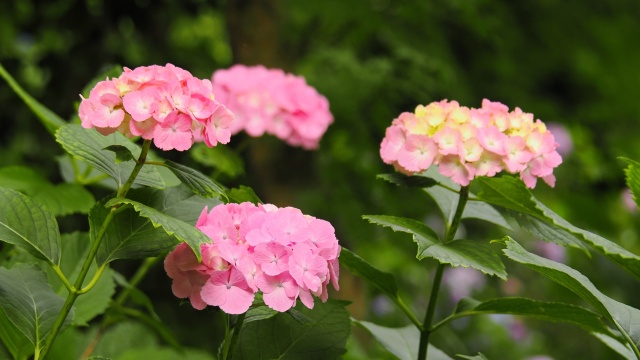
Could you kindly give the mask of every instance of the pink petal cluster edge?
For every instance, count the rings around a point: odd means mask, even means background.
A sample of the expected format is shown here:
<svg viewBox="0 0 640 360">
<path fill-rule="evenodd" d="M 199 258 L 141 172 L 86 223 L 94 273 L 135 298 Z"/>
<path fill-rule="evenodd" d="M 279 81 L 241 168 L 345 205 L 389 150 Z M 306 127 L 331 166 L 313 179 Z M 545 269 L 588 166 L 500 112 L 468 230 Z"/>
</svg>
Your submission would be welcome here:
<svg viewBox="0 0 640 360">
<path fill-rule="evenodd" d="M 278 69 L 268 69 L 263 66 L 255 66 L 235 65 L 228 69 L 222 69 L 215 72 L 212 77 L 213 91 L 217 99 L 235 113 L 236 119 L 231 127 L 232 135 L 243 130 L 252 137 L 259 137 L 266 133 L 273 135 L 293 146 L 300 146 L 306 149 L 316 149 L 319 145 L 319 141 L 333 120 L 327 99 L 306 83 L 305 78 L 290 74 Z"/>
<path fill-rule="evenodd" d="M 381 143 L 380 154 L 384 162 L 392 165 L 399 171 L 406 174 L 419 173 L 436 164 L 440 173 L 451 178 L 457 184 L 467 186 L 476 176 L 493 176 L 504 170 L 510 173 L 518 173 L 528 188 L 534 188 L 539 177 L 552 187 L 556 184 L 553 169 L 563 161 L 557 150 L 558 144 L 544 123 L 518 108 L 510 112 L 506 105 L 484 99 L 479 109 L 460 106 L 458 102 L 445 100 L 417 106 L 413 113 L 405 112 L 393 121 Z"/>
<path fill-rule="evenodd" d="M 292 207 L 279 208 L 273 205 L 257 205 L 247 202 L 239 204 L 221 204 L 209 211 L 205 207 L 195 226 L 213 240 L 201 246 L 202 262 L 198 262 L 192 250 L 183 242 L 168 254 L 164 262 L 166 272 L 173 281 L 172 290 L 175 296 L 189 299 L 193 307 L 202 310 L 208 305 L 217 306 L 228 314 L 240 314 L 246 312 L 254 301 L 255 293 L 261 290 L 264 303 L 272 309 L 282 312 L 294 307 L 298 298 L 308 309 L 314 306 L 313 296 L 319 297 L 324 303 L 328 298 L 327 286 L 330 282 L 338 291 L 339 265 L 338 258 L 341 248 L 338 243 L 333 226 L 327 221 L 303 214 L 300 210 Z"/>
<path fill-rule="evenodd" d="M 198 79 L 189 72 L 171 64 L 164 66 L 155 65 L 138 67 L 134 69 L 124 68 L 124 72 L 118 77 L 99 82 L 91 91 L 88 98 L 83 98 L 79 107 L 79 115 L 83 128 L 95 128 L 105 136 L 117 131 L 129 137 L 140 136 L 145 139 L 153 139 L 154 145 L 163 150 L 188 150 L 195 142 L 204 141 L 210 148 L 220 143 L 225 144 L 230 141 L 230 126 L 234 118 L 233 114 L 224 106 L 214 99 L 211 81 Z"/>
</svg>

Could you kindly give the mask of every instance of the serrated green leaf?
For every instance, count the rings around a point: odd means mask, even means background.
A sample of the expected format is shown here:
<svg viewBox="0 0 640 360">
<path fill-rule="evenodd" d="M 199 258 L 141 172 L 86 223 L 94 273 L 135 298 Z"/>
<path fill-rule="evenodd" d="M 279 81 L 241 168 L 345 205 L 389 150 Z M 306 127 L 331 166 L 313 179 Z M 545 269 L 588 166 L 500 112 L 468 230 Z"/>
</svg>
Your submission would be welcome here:
<svg viewBox="0 0 640 360">
<path fill-rule="evenodd" d="M 570 246 L 581 250 L 589 257 L 591 257 L 590 251 L 586 244 L 579 239 L 572 233 L 554 224 L 530 215 L 513 211 L 510 211 L 510 214 L 515 221 L 527 232 L 538 239 L 564 246 Z"/>
<path fill-rule="evenodd" d="M 110 207 L 116 205 L 128 204 L 132 206 L 141 216 L 149 219 L 154 227 L 162 227 L 167 234 L 173 236 L 180 241 L 184 241 L 191 247 L 199 261 L 201 260 L 201 244 L 212 241 L 205 234 L 195 228 L 195 226 L 187 223 L 177 218 L 161 212 L 151 207 L 130 199 L 124 198 L 116 198 L 107 202 L 106 206 Z"/>
<path fill-rule="evenodd" d="M 51 288 L 44 273 L 34 267 L 23 264 L 19 264 L 10 269 L 0 268 L 0 306 L 8 318 L 34 345 L 36 349 L 40 348 L 51 331 L 65 301 L 62 297 L 58 296 Z M 63 329 L 71 322 L 73 315 L 73 310 L 68 315 L 63 325 Z"/>
<path fill-rule="evenodd" d="M 420 333 L 416 327 L 411 325 L 400 328 L 393 328 L 385 327 L 366 321 L 355 321 L 353 322 L 363 328 L 373 335 L 380 344 L 389 352 L 401 360 L 415 360 L 417 357 L 420 338 Z M 433 360 L 453 360 L 448 356 L 430 343 L 427 349 L 427 358 Z"/>
<path fill-rule="evenodd" d="M 226 193 L 228 197 L 232 202 L 239 203 L 246 202 L 250 202 L 257 205 L 263 203 L 252 188 L 242 185 L 237 188 L 229 189 Z"/>
<path fill-rule="evenodd" d="M 67 124 L 65 121 L 46 107 L 29 95 L 15 80 L 5 69 L 0 63 L 0 77 L 4 78 L 5 80 L 14 91 L 32 111 L 50 133 L 54 135 L 58 128 Z"/>
<path fill-rule="evenodd" d="M 432 178 L 421 176 L 409 176 L 399 173 L 389 173 L 387 174 L 378 174 L 376 178 L 384 180 L 391 183 L 399 186 L 410 187 L 427 188 L 432 187 L 438 184 L 438 182 Z"/>
<path fill-rule="evenodd" d="M 196 161 L 201 164 L 212 167 L 232 178 L 239 176 L 244 174 L 244 163 L 241 157 L 234 151 L 227 146 L 219 145 L 210 148 L 203 143 L 194 144 L 190 152 L 191 157 Z"/>
<path fill-rule="evenodd" d="M 625 170 L 625 177 L 627 185 L 631 191 L 632 197 L 637 206 L 640 207 L 640 164 L 636 161 L 627 158 L 621 157 L 620 159 L 624 160 L 629 164 Z"/>
<path fill-rule="evenodd" d="M 119 132 L 115 132 L 106 136 L 100 134 L 94 129 L 87 129 L 83 128 L 79 125 L 70 124 L 60 128 L 56 133 L 56 139 L 67 152 L 79 160 L 109 175 L 115 180 L 118 187 L 123 185 L 126 181 L 131 173 L 135 165 L 133 162 L 123 162 L 116 165 L 116 155 L 113 151 L 102 150 L 112 145 L 119 145 L 128 148 L 137 159 L 142 149 L 132 142 Z M 164 189 L 165 185 L 160 175 L 154 166 L 144 165 L 133 183 Z"/>
<path fill-rule="evenodd" d="M 206 197 L 226 196 L 224 188 L 205 175 L 193 169 L 183 165 L 167 160 L 165 163 L 166 167 L 172 171 L 180 180 L 184 184 L 197 194 Z"/>
<path fill-rule="evenodd" d="M 74 213 L 87 213 L 88 211 L 95 202 L 93 195 L 83 187 L 77 184 L 66 184 L 54 185 L 34 170 L 30 168 L 21 166 L 9 166 L 0 168 L 0 186 L 9 188 L 20 191 L 31 197 L 36 201 L 43 205 L 56 216 L 62 216 Z"/>
<path fill-rule="evenodd" d="M 557 231 L 561 229 L 565 231 L 555 235 L 550 239 L 542 239 L 554 241 L 565 246 L 577 246 L 575 241 L 567 242 L 565 238 L 568 232 L 577 238 L 579 242 L 587 244 L 638 278 L 640 278 L 640 256 L 634 254 L 615 243 L 598 235 L 574 226 L 547 207 L 535 198 L 520 180 L 509 176 L 505 176 L 498 178 L 477 178 L 478 183 L 482 186 L 483 190 L 478 196 L 487 202 L 537 218 L 552 225 L 544 230 L 549 231 Z M 515 217 L 516 221 L 520 220 L 519 224 L 531 231 L 537 231 L 530 226 L 532 222 L 528 221 L 521 221 L 527 217 Z"/>
<path fill-rule="evenodd" d="M 54 264 L 58 264 L 60 257 L 60 235 L 56 219 L 45 207 L 19 192 L 5 188 L 0 188 L 0 241 L 4 241 L 21 247 L 28 251 L 31 255 Z"/>
<path fill-rule="evenodd" d="M 505 241 L 507 248 L 502 250 L 508 258 L 525 265 L 546 277 L 571 290 L 595 308 L 597 312 L 613 323 L 618 323 L 620 327 L 628 334 L 637 347 L 640 343 L 640 310 L 634 308 L 619 302 L 608 297 L 601 292 L 583 275 L 579 272 L 563 264 L 558 263 L 528 252 L 512 239 L 506 237 Z"/>
<path fill-rule="evenodd" d="M 418 246 L 417 258 L 421 260 L 428 257 L 436 259 L 441 263 L 445 263 L 450 264 L 455 267 L 460 266 L 473 268 L 489 275 L 494 275 L 506 280 L 507 275 L 504 265 L 501 260 L 488 243 L 468 240 L 457 240 L 444 244 L 439 241 L 437 235 L 433 230 L 423 223 L 413 219 L 390 216 L 378 215 L 366 215 L 362 217 L 368 220 L 372 223 L 391 228 L 395 231 L 405 232 L 413 235 L 413 239 Z"/>
<path fill-rule="evenodd" d="M 316 302 L 313 310 L 308 309 L 301 304 L 296 305 L 297 310 L 313 320 L 313 322 L 302 325 L 287 314 L 282 313 L 268 319 L 249 323 L 244 325 L 239 335 L 238 341 L 233 351 L 233 360 L 276 359 L 336 359 L 346 352 L 346 342 L 350 334 L 351 328 L 349 314 L 345 308 L 348 303 L 343 301 L 330 300 L 325 303 Z"/>
<path fill-rule="evenodd" d="M 244 324 L 254 321 L 258 321 L 268 319 L 280 313 L 279 312 L 268 307 L 269 306 L 262 306 L 254 307 L 250 308 L 247 312 L 244 320 Z"/>
<path fill-rule="evenodd" d="M 115 292 L 115 284 L 112 271 L 108 266 L 102 274 L 100 278 L 88 294 L 78 297 L 74 305 L 74 314 L 73 325 L 78 326 L 86 326 L 90 320 L 103 313 L 108 307 Z M 88 233 L 78 232 L 67 234 L 63 234 L 61 240 L 61 259 L 60 268 L 63 274 L 69 279 L 76 279 L 88 254 L 91 243 Z M 47 271 L 50 283 L 57 294 L 61 296 L 66 296 L 69 292 L 57 275 L 49 268 Z M 97 268 L 96 263 L 92 263 L 83 285 L 86 285 L 96 272 Z"/>
<path fill-rule="evenodd" d="M 487 203 L 480 201 L 468 201 L 463 212 L 462 219 L 468 219 L 472 218 L 481 220 L 498 225 L 507 230 L 512 230 L 506 219 L 493 207 Z M 451 223 L 456 210 L 459 194 L 447 189 L 436 186 L 424 190 L 437 204 L 447 224 Z"/>
<path fill-rule="evenodd" d="M 188 245 L 197 247 L 199 252 L 199 242 L 209 238 L 193 226 L 205 207 L 211 208 L 221 203 L 218 199 L 206 199 L 194 194 L 188 188 L 181 186 L 161 190 L 155 189 L 134 189 L 128 192 L 128 196 L 131 200 L 140 204 L 151 214 L 158 215 L 152 218 L 145 215 L 139 216 L 134 209 L 124 209 L 115 216 L 112 225 L 108 227 L 96 257 L 96 261 L 100 264 L 118 259 L 144 258 L 158 256 L 171 249 L 181 240 L 188 236 Z M 94 239 L 109 210 L 103 206 L 101 202 L 94 207 L 90 214 L 91 231 Z M 174 236 L 156 222 L 158 220 L 169 220 L 169 226 L 174 225 L 182 229 L 180 235 Z M 187 231 L 185 235 L 182 230 Z"/>
<path fill-rule="evenodd" d="M 379 270 L 375 268 L 359 256 L 358 255 L 343 247 L 341 250 L 340 259 L 340 265 L 346 267 L 351 273 L 364 279 L 369 283 L 377 288 L 392 299 L 398 299 L 398 291 L 397 284 L 393 275 Z"/>
<path fill-rule="evenodd" d="M 35 347 L 30 341 L 7 317 L 1 307 L 0 310 L 0 346 L 4 344 L 13 359 L 17 359 L 26 360 L 34 353 Z M 2 358 L 1 354 L 0 352 L 0 358 Z"/>
<path fill-rule="evenodd" d="M 122 145 L 112 145 L 105 147 L 103 150 L 113 151 L 114 152 L 116 156 L 115 163 L 117 164 L 123 162 L 135 160 L 135 158 L 131 152 L 128 148 Z"/>
<path fill-rule="evenodd" d="M 530 317 L 553 322 L 564 322 L 573 324 L 581 327 L 588 331 L 597 332 L 611 335 L 609 329 L 604 323 L 601 315 L 582 307 L 565 303 L 540 301 L 527 298 L 517 297 L 507 297 L 494 299 L 481 302 L 474 299 L 464 298 L 459 302 L 454 313 L 447 320 L 447 322 L 461 317 L 486 314 L 506 314 Z"/>
</svg>

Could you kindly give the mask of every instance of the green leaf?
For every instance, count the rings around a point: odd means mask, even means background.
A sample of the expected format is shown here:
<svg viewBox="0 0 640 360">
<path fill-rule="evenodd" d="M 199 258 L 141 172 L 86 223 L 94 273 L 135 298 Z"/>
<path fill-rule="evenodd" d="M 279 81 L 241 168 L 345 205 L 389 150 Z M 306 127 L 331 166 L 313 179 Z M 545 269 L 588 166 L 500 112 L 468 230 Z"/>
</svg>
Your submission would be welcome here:
<svg viewBox="0 0 640 360">
<path fill-rule="evenodd" d="M 244 325 L 239 335 L 238 341 L 233 351 L 233 360 L 276 359 L 337 359 L 346 352 L 346 342 L 350 334 L 351 328 L 349 314 L 345 308 L 348 303 L 343 301 L 330 300 L 325 303 L 316 301 L 313 311 L 300 304 L 295 308 L 314 321 L 302 325 L 284 312 L 264 320 L 251 322 Z"/>
<path fill-rule="evenodd" d="M 469 316 L 487 314 L 506 314 L 531 317 L 547 321 L 556 322 L 564 322 L 573 324 L 581 327 L 588 331 L 612 335 L 609 329 L 604 323 L 601 315 L 582 307 L 570 304 L 555 302 L 547 302 L 519 297 L 507 297 L 503 298 L 492 299 L 482 302 L 469 298 L 463 298 L 458 304 L 454 313 L 445 321 L 448 322 L 462 317 Z"/>
<path fill-rule="evenodd" d="M 263 203 L 260 199 L 256 194 L 253 189 L 247 186 L 241 185 L 237 188 L 233 188 L 228 190 L 226 194 L 231 201 L 236 203 L 249 202 L 257 205 Z"/>
<path fill-rule="evenodd" d="M 438 184 L 438 182 L 432 178 L 421 176 L 409 176 L 395 172 L 397 173 L 379 174 L 375 177 L 384 180 L 398 186 L 410 187 L 427 188 L 432 187 Z"/>
<path fill-rule="evenodd" d="M 28 359 L 34 352 L 34 346 L 30 341 L 7 317 L 3 310 L 0 307 L 0 347 L 3 343 L 14 359 Z M 0 354 L 0 358 L 3 358 L 1 352 Z"/>
<path fill-rule="evenodd" d="M 489 360 L 484 354 L 480 353 L 477 354 L 479 355 L 471 356 L 457 354 L 456 356 L 464 359 L 475 360 Z"/>
<path fill-rule="evenodd" d="M 67 124 L 64 120 L 36 100 L 27 93 L 4 68 L 0 63 L 0 77 L 2 77 L 38 118 L 50 133 L 54 135 L 58 128 Z"/>
<path fill-rule="evenodd" d="M 340 265 L 346 267 L 351 273 L 364 279 L 370 284 L 374 286 L 392 299 L 395 300 L 399 298 L 397 284 L 393 275 L 389 273 L 383 272 L 375 268 L 359 256 L 358 255 L 343 247 L 340 254 Z"/>
<path fill-rule="evenodd" d="M 167 160 L 165 164 L 180 180 L 184 184 L 197 194 L 206 197 L 226 196 L 224 188 L 205 175 L 189 167 Z"/>
<path fill-rule="evenodd" d="M 204 233 L 197 229 L 192 225 L 172 216 L 163 213 L 151 207 L 130 199 L 122 198 L 115 198 L 107 202 L 106 206 L 110 207 L 119 204 L 127 204 L 132 206 L 141 216 L 149 219 L 154 227 L 162 227 L 167 234 L 175 236 L 178 240 L 186 242 L 196 255 L 199 261 L 201 260 L 200 245 L 212 241 Z M 149 244 L 146 242 L 146 248 L 136 249 L 138 253 L 147 249 Z"/>
<path fill-rule="evenodd" d="M 130 321 L 126 321 L 115 324 L 109 328 L 100 339 L 91 355 L 115 359 L 123 355 L 130 350 L 151 347 L 156 347 L 158 344 L 158 340 L 152 330 L 145 326 L 137 322 Z"/>
<path fill-rule="evenodd" d="M 29 197 L 10 189 L 0 188 L 0 241 L 4 241 L 21 247 L 28 251 L 31 255 L 54 264 L 58 264 L 60 257 L 60 236 L 57 222 L 54 216 L 44 207 Z"/>
<path fill-rule="evenodd" d="M 629 347 L 629 346 L 622 343 L 618 340 L 610 336 L 604 334 L 598 333 L 591 334 L 598 339 L 610 348 L 620 354 L 624 359 L 629 360 L 637 360 L 637 358 L 633 352 Z"/>
<path fill-rule="evenodd" d="M 118 259 L 134 259 L 158 256 L 172 249 L 178 243 L 178 239 L 157 226 L 147 216 L 139 216 L 133 208 L 122 209 L 114 218 L 112 224 L 108 227 L 96 257 L 96 261 L 100 264 Z M 194 239 L 202 239 L 202 233 L 193 227 L 205 207 L 211 208 L 221 203 L 218 199 L 206 199 L 194 194 L 187 188 L 182 186 L 162 190 L 154 189 L 132 189 L 127 195 L 133 200 L 146 205 L 163 215 L 184 223 L 183 227 L 189 228 L 198 233 Z M 90 214 L 90 222 L 94 239 L 109 210 L 101 202 L 94 207 Z"/>
<path fill-rule="evenodd" d="M 0 306 L 8 318 L 31 342 L 37 349 L 41 346 L 52 329 L 57 317 L 61 310 L 65 300 L 61 297 L 54 293 L 47 281 L 45 274 L 34 267 L 23 264 L 18 264 L 10 269 L 0 268 Z M 74 316 L 71 311 L 63 324 L 63 328 L 69 324 Z"/>
<path fill-rule="evenodd" d="M 578 242 L 589 245 L 638 278 L 640 278 L 640 256 L 634 254 L 617 244 L 598 235 L 579 228 L 571 224 L 537 200 L 533 196 L 521 181 L 510 176 L 504 176 L 500 178 L 479 178 L 478 181 L 484 190 L 478 195 L 483 200 L 533 217 L 550 224 L 543 230 L 556 234 L 543 234 L 541 229 L 535 229 L 532 225 L 536 225 L 540 222 L 528 221 L 527 216 L 516 216 L 515 220 L 522 226 L 533 233 L 537 232 L 548 237 L 542 240 L 553 241 L 566 246 L 579 247 Z M 572 234 L 579 242 L 567 240 L 567 234 Z"/>
<path fill-rule="evenodd" d="M 114 360 L 137 360 L 142 359 L 165 360 L 174 360 L 178 359 L 183 360 L 214 360 L 215 358 L 210 354 L 202 350 L 192 349 L 183 349 L 180 351 L 170 348 L 160 346 L 162 347 L 150 347 L 133 349 L 129 350 L 114 358 Z"/>
<path fill-rule="evenodd" d="M 616 323 L 629 335 L 636 346 L 640 345 L 640 310 L 634 308 L 619 302 L 608 297 L 601 292 L 583 275 L 579 272 L 563 264 L 558 263 L 528 252 L 513 240 L 507 237 L 505 241 L 507 248 L 503 250 L 506 256 L 515 261 L 525 265 L 546 277 L 571 290 L 595 308 L 597 312 L 613 323 Z"/>
<path fill-rule="evenodd" d="M 9 166 L 0 168 L 0 186 L 9 188 L 20 191 L 31 197 L 36 201 L 43 205 L 56 216 L 62 216 L 74 213 L 87 213 L 88 211 L 95 202 L 93 195 L 83 187 L 77 184 L 66 184 L 54 185 L 38 173 L 31 168 L 20 166 Z"/>
<path fill-rule="evenodd" d="M 400 328 L 391 328 L 385 327 L 366 321 L 358 321 L 354 320 L 355 323 L 372 334 L 383 347 L 392 354 L 401 360 L 414 360 L 417 358 L 419 345 L 420 333 L 416 327 L 411 325 Z M 427 349 L 427 358 L 433 360 L 453 360 L 448 356 L 430 343 Z"/>
<path fill-rule="evenodd" d="M 631 192 L 633 199 L 636 204 L 636 206 L 640 207 L 640 164 L 636 161 L 627 158 L 622 157 L 620 158 L 630 164 L 628 166 L 624 171 L 625 173 L 626 182 Z"/>
<path fill-rule="evenodd" d="M 57 140 L 68 153 L 83 162 L 109 175 L 116 181 L 116 185 L 119 187 L 125 183 L 132 171 L 135 165 L 133 162 L 123 162 L 116 164 L 116 153 L 104 149 L 112 145 L 116 145 L 123 146 L 129 149 L 137 159 L 141 151 L 140 147 L 132 142 L 119 132 L 115 132 L 106 136 L 100 134 L 94 129 L 86 129 L 78 125 L 71 124 L 60 128 L 56 133 Z M 158 171 L 152 166 L 143 166 L 134 183 L 164 189 L 165 185 Z"/>
<path fill-rule="evenodd" d="M 457 240 L 444 244 L 439 241 L 437 235 L 433 230 L 423 223 L 412 219 L 380 215 L 366 215 L 362 217 L 368 220 L 372 223 L 391 228 L 395 231 L 402 231 L 413 235 L 413 239 L 418 245 L 417 259 L 421 260 L 428 257 L 436 259 L 441 263 L 445 263 L 450 264 L 455 267 L 460 266 L 473 268 L 489 275 L 495 275 L 502 279 L 506 279 L 507 274 L 503 264 L 499 256 L 493 250 L 490 244 L 483 242 L 467 240 Z"/>
<path fill-rule="evenodd" d="M 115 283 L 112 270 L 107 267 L 102 274 L 100 278 L 89 293 L 78 297 L 74 305 L 74 314 L 73 325 L 80 326 L 86 326 L 90 320 L 103 313 L 108 307 L 115 292 Z M 75 232 L 70 234 L 63 234 L 61 240 L 61 250 L 62 254 L 61 259 L 60 268 L 63 274 L 69 279 L 76 279 L 89 252 L 90 244 L 89 233 Z M 47 271 L 50 283 L 57 294 L 61 296 L 66 296 L 69 292 L 57 275 L 49 268 Z M 94 261 L 89 269 L 84 286 L 92 278 L 98 268 Z"/>
<path fill-rule="evenodd" d="M 498 225 L 507 230 L 512 230 L 506 219 L 493 206 L 481 201 L 468 201 L 463 212 L 462 219 L 468 219 L 472 218 L 481 220 Z M 459 197 L 459 193 L 454 192 L 448 189 L 436 186 L 431 188 L 425 189 L 425 191 L 437 204 L 447 224 L 450 224 L 455 213 Z M 473 197 L 475 195 L 469 194 Z"/>
<path fill-rule="evenodd" d="M 272 309 L 267 306 L 260 306 L 256 307 L 253 307 L 248 310 L 245 317 L 244 324 L 246 324 L 250 322 L 255 321 L 265 320 L 271 318 L 280 313 L 280 312 Z"/>
<path fill-rule="evenodd" d="M 199 143 L 194 145 L 190 152 L 191 157 L 200 164 L 213 167 L 231 178 L 234 178 L 244 174 L 244 164 L 242 158 L 234 151 L 227 146 L 219 145 L 210 148 L 203 143 Z"/>
<path fill-rule="evenodd" d="M 122 145 L 111 145 L 106 147 L 103 150 L 113 151 L 116 155 L 115 163 L 117 164 L 121 162 L 132 161 L 136 159 L 128 148 Z"/>
</svg>

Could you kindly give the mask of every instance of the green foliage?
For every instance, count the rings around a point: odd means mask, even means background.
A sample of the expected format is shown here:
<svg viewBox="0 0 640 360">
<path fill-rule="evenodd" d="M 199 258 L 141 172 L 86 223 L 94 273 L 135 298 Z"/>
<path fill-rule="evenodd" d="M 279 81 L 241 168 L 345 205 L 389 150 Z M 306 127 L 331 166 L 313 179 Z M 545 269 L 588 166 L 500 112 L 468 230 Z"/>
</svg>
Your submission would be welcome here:
<svg viewBox="0 0 640 360">
<path fill-rule="evenodd" d="M 0 187 L 0 240 L 19 246 L 37 258 L 47 261 L 55 265 L 59 264 L 60 256 L 60 235 L 57 222 L 53 215 L 45 208 L 29 197 L 10 189 Z"/>
<path fill-rule="evenodd" d="M 122 145 L 110 145 L 103 149 L 104 150 L 112 151 L 114 152 L 116 156 L 115 163 L 117 164 L 122 162 L 131 161 L 135 161 L 135 158 L 131 152 L 128 148 Z"/>
<path fill-rule="evenodd" d="M 231 178 L 235 178 L 244 174 L 244 163 L 240 155 L 235 152 L 227 146 L 220 144 L 214 147 L 209 147 L 201 143 L 194 145 L 190 152 L 191 157 L 199 163 L 208 166 L 212 167 Z"/>
<path fill-rule="evenodd" d="M 30 168 L 22 166 L 9 166 L 0 168 L 0 186 L 9 188 L 23 192 L 47 208 L 55 216 L 63 216 L 75 213 L 79 213 L 86 214 L 95 202 L 93 195 L 83 187 L 77 184 L 70 183 L 54 185 L 41 175 L 34 170 Z"/>
<path fill-rule="evenodd" d="M 632 194 L 634 200 L 637 206 L 640 207 L 640 164 L 636 161 L 625 158 L 621 158 L 629 164 L 624 171 L 626 176 L 626 182 Z"/>
<path fill-rule="evenodd" d="M 59 297 L 51 288 L 44 273 L 37 269 L 24 264 L 19 264 L 10 269 L 0 268 L 0 307 L 16 328 L 28 338 L 38 352 L 52 328 L 64 302 L 63 298 Z M 73 317 L 71 311 L 66 318 L 63 326 L 69 325 Z"/>
<path fill-rule="evenodd" d="M 36 100 L 24 90 L 6 70 L 0 63 L 0 76 L 6 81 L 16 94 L 18 94 L 24 102 L 38 118 L 50 133 L 54 134 L 58 128 L 67 124 L 65 121 L 53 112 Z"/>
<path fill-rule="evenodd" d="M 198 171 L 183 165 L 167 160 L 164 165 L 175 174 L 181 182 L 192 190 L 196 194 L 206 197 L 226 196 L 224 189 L 221 186 L 211 179 Z"/>
<path fill-rule="evenodd" d="M 543 236 L 543 240 L 552 241 L 567 246 L 581 247 L 576 241 L 566 235 L 571 234 L 580 242 L 586 243 L 640 279 L 640 257 L 623 248 L 619 245 L 600 236 L 576 227 L 552 211 L 536 199 L 524 185 L 521 181 L 509 176 L 504 176 L 499 178 L 479 178 L 478 181 L 482 187 L 482 192 L 478 195 L 480 199 L 521 213 L 525 215 L 515 217 L 521 226 L 536 234 Z M 526 216 L 530 216 L 549 223 L 539 227 L 540 221 L 530 220 Z"/>
<path fill-rule="evenodd" d="M 161 227 L 168 235 L 173 236 L 180 241 L 184 241 L 191 247 L 199 261 L 201 261 L 201 244 L 210 242 L 210 239 L 203 233 L 198 230 L 192 225 L 171 216 L 165 214 L 151 207 L 130 199 L 124 198 L 115 198 L 108 201 L 104 206 L 110 206 L 127 204 L 132 206 L 141 216 L 150 220 L 151 224 L 155 227 Z M 146 237 L 142 239 L 143 244 L 139 248 L 131 249 L 126 249 L 125 255 L 119 256 L 135 257 L 145 257 L 158 255 L 159 249 L 153 245 L 154 239 Z M 119 241 L 115 248 L 116 250 L 108 251 L 110 260 L 114 258 L 114 253 L 119 248 L 123 241 Z"/>
<path fill-rule="evenodd" d="M 506 280 L 507 274 L 503 264 L 499 257 L 489 244 L 477 241 L 465 240 L 456 240 L 446 243 L 441 243 L 436 233 L 424 223 L 411 219 L 380 215 L 366 215 L 362 217 L 373 223 L 391 228 L 395 231 L 402 231 L 413 235 L 413 239 L 418 246 L 418 252 L 416 257 L 420 260 L 428 257 L 433 258 L 444 264 L 450 264 L 455 267 L 460 266 L 473 268 L 489 275 L 493 275 Z"/>
<path fill-rule="evenodd" d="M 595 308 L 597 312 L 616 325 L 620 331 L 625 332 L 631 339 L 637 348 L 640 343 L 640 311 L 625 304 L 619 302 L 608 297 L 601 292 L 583 275 L 579 272 L 563 264 L 557 263 L 528 252 L 517 243 L 508 237 L 505 241 L 507 247 L 504 252 L 507 257 L 513 260 L 529 267 L 544 276 L 571 290 Z"/>
<path fill-rule="evenodd" d="M 388 351 L 401 360 L 413 360 L 417 358 L 417 351 L 420 337 L 420 333 L 416 327 L 412 325 L 400 328 L 393 328 L 385 327 L 366 321 L 353 321 L 358 325 L 370 332 L 383 346 Z M 439 349 L 432 345 L 429 345 L 427 352 L 428 359 L 443 360 L 453 360 Z"/>
<path fill-rule="evenodd" d="M 135 164 L 131 162 L 124 162 L 116 163 L 116 155 L 113 151 L 102 150 L 112 145 L 123 146 L 130 150 L 135 157 L 139 156 L 141 149 L 119 132 L 106 136 L 101 135 L 94 129 L 85 129 L 78 125 L 67 125 L 60 128 L 56 133 L 57 140 L 67 152 L 79 160 L 109 175 L 115 180 L 118 187 L 122 186 L 131 173 Z M 158 188 L 164 188 L 165 184 L 160 175 L 154 167 L 144 166 L 135 180 L 135 184 L 145 185 Z"/>
<path fill-rule="evenodd" d="M 13 358 L 21 360 L 26 359 L 34 353 L 34 346 L 23 332 L 22 332 L 11 322 L 2 309 L 0 309 L 0 340 L 10 353 Z M 9 358 L 8 354 L 6 357 Z"/>
<path fill-rule="evenodd" d="M 233 359 L 264 359 L 287 358 L 322 359 L 337 358 L 346 352 L 345 345 L 350 333 L 350 325 L 349 314 L 345 308 L 347 302 L 330 300 L 325 303 L 316 302 L 313 311 L 299 304 L 295 309 L 313 321 L 303 325 L 286 313 L 281 313 L 267 319 L 246 324 L 242 330 L 233 353 Z"/>
</svg>

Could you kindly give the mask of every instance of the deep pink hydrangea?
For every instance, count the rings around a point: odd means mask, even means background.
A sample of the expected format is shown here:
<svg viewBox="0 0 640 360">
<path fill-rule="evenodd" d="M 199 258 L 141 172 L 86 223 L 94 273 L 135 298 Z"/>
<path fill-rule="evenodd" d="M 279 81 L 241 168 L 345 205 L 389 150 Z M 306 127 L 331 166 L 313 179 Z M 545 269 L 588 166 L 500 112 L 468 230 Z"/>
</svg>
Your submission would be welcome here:
<svg viewBox="0 0 640 360">
<path fill-rule="evenodd" d="M 540 120 L 534 121 L 534 116 L 517 108 L 510 112 L 506 105 L 484 99 L 479 109 L 460 106 L 456 101 L 446 101 L 434 102 L 426 106 L 419 105 L 413 113 L 405 112 L 395 119 L 387 130 L 380 148 L 380 155 L 384 162 L 407 174 L 422 172 L 432 165 L 437 165 L 440 173 L 451 178 L 456 183 L 466 187 L 476 176 L 493 176 L 504 170 L 510 173 L 518 173 L 528 188 L 534 188 L 539 177 L 552 187 L 556 184 L 553 169 L 561 163 L 562 159 L 557 150 L 558 145 L 553 135 Z"/>
<path fill-rule="evenodd" d="M 202 263 L 198 262 L 192 250 L 183 242 L 166 257 L 164 264 L 166 272 L 173 281 L 172 290 L 178 298 L 188 298 L 195 309 L 204 309 L 206 305 L 217 306 L 228 314 L 240 314 L 246 312 L 252 304 L 256 291 L 262 291 L 264 303 L 272 309 L 283 312 L 295 306 L 297 299 L 311 309 L 314 305 L 313 295 L 324 301 L 328 299 L 327 286 L 330 282 L 338 291 L 339 266 L 338 257 L 341 250 L 333 227 L 329 222 L 305 215 L 300 210 L 290 207 L 278 208 L 273 205 L 256 205 L 247 202 L 240 204 L 224 204 L 214 207 L 210 212 L 205 207 L 195 226 L 212 239 L 212 243 L 202 244 Z"/>
<path fill-rule="evenodd" d="M 129 137 L 138 136 L 148 140 L 153 139 L 155 146 L 163 150 L 176 150 L 183 151 L 189 149 L 195 141 L 203 141 L 209 146 L 214 146 L 218 143 L 228 144 L 231 134 L 229 127 L 233 120 L 233 114 L 224 106 L 215 100 L 210 81 L 196 78 L 187 71 L 170 64 L 163 66 L 156 65 L 131 69 L 125 68 L 123 73 L 117 78 L 109 79 L 100 82 L 92 89 L 88 98 L 83 98 L 79 107 L 79 116 L 84 128 L 95 128 L 101 133 L 105 135 L 118 131 Z"/>
<path fill-rule="evenodd" d="M 263 66 L 254 66 L 234 65 L 233 67 L 216 71 L 212 77 L 213 92 L 218 100 L 234 112 L 236 117 L 231 126 L 231 133 L 235 134 L 243 130 L 252 137 L 259 137 L 266 133 L 277 137 L 294 146 L 300 146 L 306 149 L 316 149 L 321 138 L 333 120 L 327 99 L 306 83 L 304 78 L 283 72 L 277 69 L 268 69 Z"/>
</svg>

